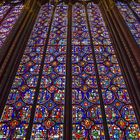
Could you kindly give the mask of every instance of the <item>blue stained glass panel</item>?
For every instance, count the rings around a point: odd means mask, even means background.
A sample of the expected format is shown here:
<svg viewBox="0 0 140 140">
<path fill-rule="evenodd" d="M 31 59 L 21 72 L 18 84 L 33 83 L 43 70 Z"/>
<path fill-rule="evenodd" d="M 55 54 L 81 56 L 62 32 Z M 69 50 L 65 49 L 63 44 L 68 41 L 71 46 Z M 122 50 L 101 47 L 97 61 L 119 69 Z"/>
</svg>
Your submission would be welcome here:
<svg viewBox="0 0 140 140">
<path fill-rule="evenodd" d="M 131 8 L 135 11 L 138 16 L 140 17 L 140 3 L 133 1 L 131 2 L 130 3 Z"/>
<path fill-rule="evenodd" d="M 113 46 L 111 42 L 109 34 L 104 22 L 98 6 L 91 1 L 87 6 L 82 1 L 72 5 L 72 9 L 68 10 L 69 6 L 62 2 L 58 3 L 55 6 L 48 3 L 42 6 L 32 31 L 17 71 L 0 120 L 0 139 L 18 139 L 16 140 L 26 139 L 26 137 L 29 125 L 32 126 L 31 130 L 28 134 L 31 132 L 31 140 L 38 139 L 36 140 L 57 139 L 61 140 L 65 139 L 64 134 L 66 126 L 64 122 L 65 118 L 65 111 L 71 111 L 71 110 L 65 110 L 65 104 L 66 80 L 68 75 L 65 70 L 69 70 L 69 66 L 71 65 L 72 78 L 72 87 L 70 92 L 72 96 L 72 139 L 80 140 L 99 139 L 105 140 L 107 135 L 104 127 L 107 125 L 110 139 L 140 139 L 140 131 L 132 103 L 128 91 L 125 79 L 124 78 Z M 69 11 L 72 10 L 72 28 L 68 26 Z M 71 29 L 72 36 L 70 43 L 67 39 L 70 32 L 68 29 Z M 71 62 L 66 69 L 67 57 L 71 57 Z M 72 54 L 67 50 L 67 46 L 72 48 Z M 126 15 L 126 8 L 122 10 Z"/>
<path fill-rule="evenodd" d="M 40 138 L 47 139 L 63 139 L 64 117 L 65 92 L 66 74 L 66 65 L 67 35 L 67 20 L 68 6 L 62 3 L 58 5 L 57 4 L 55 11 L 54 17 L 51 28 L 51 32 L 49 38 L 44 64 L 43 71 L 43 75 L 42 75 L 40 88 L 37 105 L 32 132 L 32 139 L 42 139 Z"/>
<path fill-rule="evenodd" d="M 2 20 L 10 8 L 10 5 L 7 4 L 7 5 L 0 6 L 0 22 Z"/>
<path fill-rule="evenodd" d="M 4 42 L 12 29 L 16 22 L 20 14 L 22 9 L 23 9 L 23 5 L 22 4 L 20 5 L 14 6 L 5 18 L 0 25 L 0 48 L 3 46 Z M 2 11 L 3 15 L 6 11 L 4 11 L 6 10 Z M 6 9 L 8 7 L 9 8 L 7 5 Z"/>
<path fill-rule="evenodd" d="M 139 47 L 140 45 L 140 25 L 138 20 L 134 15 L 132 11 L 130 9 L 127 4 L 121 2 L 117 2 L 116 4 L 121 14 L 125 21 L 133 36 L 135 40 L 138 45 Z M 132 7 L 134 8 L 138 15 L 139 15 L 139 4 L 134 4 L 136 3 L 132 2 Z"/>
<path fill-rule="evenodd" d="M 0 121 L 0 138 L 4 138 L 7 139 L 11 138 L 18 139 L 25 139 L 25 138 L 31 115 L 31 112 L 34 100 L 34 97 L 36 93 L 36 88 L 38 80 L 40 68 L 45 42 L 46 36 L 52 13 L 52 10 L 53 6 L 46 4 L 47 5 L 43 5 L 40 11 L 29 40 L 20 63 L 11 89 L 1 118 Z M 43 30 L 41 29 L 45 29 L 45 31 Z"/>
<path fill-rule="evenodd" d="M 88 5 L 89 20 L 91 28 L 94 46 L 95 53 L 96 57 L 96 61 L 98 69 L 101 87 L 102 95 L 104 103 L 106 115 L 107 122 L 109 133 L 110 139 L 126 139 L 124 138 L 131 139 L 139 139 L 140 137 L 140 131 L 132 105 L 123 76 L 113 47 L 110 41 L 108 32 L 104 22 L 100 11 L 97 5 L 91 4 Z M 94 42 L 95 35 L 94 37 L 96 27 L 93 21 L 97 20 L 96 26 L 97 25 L 99 29 L 96 30 L 99 31 L 102 29 L 102 33 L 97 35 L 102 36 L 102 41 L 98 46 L 96 42 Z M 107 40 L 105 39 L 109 40 L 106 42 L 110 42 L 110 43 L 103 42 L 103 40 Z M 103 37 L 102 35 L 105 31 L 105 35 Z"/>
<path fill-rule="evenodd" d="M 83 139 L 88 140 L 89 138 L 92 139 L 97 139 L 101 138 L 104 139 L 104 132 L 102 123 L 102 116 L 100 104 L 99 94 L 98 92 L 97 79 L 95 71 L 95 64 L 93 58 L 92 51 L 87 23 L 85 10 L 83 5 L 77 3 L 73 6 L 72 27 L 72 115 L 73 131 L 72 133 L 73 139 Z"/>
</svg>

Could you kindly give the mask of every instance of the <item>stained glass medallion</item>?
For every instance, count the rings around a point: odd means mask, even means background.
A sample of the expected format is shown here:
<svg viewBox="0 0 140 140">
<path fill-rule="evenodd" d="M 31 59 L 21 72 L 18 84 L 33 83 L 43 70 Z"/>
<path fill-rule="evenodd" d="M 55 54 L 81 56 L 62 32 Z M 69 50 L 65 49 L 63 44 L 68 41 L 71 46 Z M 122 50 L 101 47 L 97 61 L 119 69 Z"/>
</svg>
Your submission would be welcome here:
<svg viewBox="0 0 140 140">
<path fill-rule="evenodd" d="M 123 140 L 128 139 L 140 139 L 140 132 L 133 105 L 129 95 L 125 80 L 112 43 L 98 6 L 91 2 L 85 6 L 81 1 L 70 6 L 60 2 L 55 5 L 48 3 L 42 6 L 39 13 L 29 39 L 18 68 L 0 120 L 0 139 L 15 139 L 19 140 L 23 139 L 40 140 L 58 140 L 66 139 L 64 134 L 66 127 L 65 120 L 66 112 L 70 111 L 72 120 L 71 124 L 73 140 L 92 140 L 97 139 L 106 140 L 108 135 L 110 139 L 119 139 Z M 72 87 L 70 92 L 72 99 L 72 110 L 67 110 L 65 103 L 67 102 L 66 93 L 67 80 L 71 80 Z M 71 66 L 71 77 L 66 72 Z M 68 57 L 71 57 L 71 63 L 67 64 Z M 67 22 L 69 21 L 68 16 L 72 19 L 71 25 Z M 71 47 L 72 53 L 68 52 L 69 48 L 67 47 Z"/>
</svg>

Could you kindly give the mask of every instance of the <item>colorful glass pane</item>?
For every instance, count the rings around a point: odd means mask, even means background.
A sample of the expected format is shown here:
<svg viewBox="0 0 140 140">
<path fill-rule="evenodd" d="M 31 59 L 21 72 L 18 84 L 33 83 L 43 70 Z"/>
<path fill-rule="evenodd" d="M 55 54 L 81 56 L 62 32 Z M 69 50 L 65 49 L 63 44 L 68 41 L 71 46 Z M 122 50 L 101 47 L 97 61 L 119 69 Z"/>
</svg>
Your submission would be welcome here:
<svg viewBox="0 0 140 140">
<path fill-rule="evenodd" d="M 130 9 L 127 4 L 121 2 L 117 2 L 116 4 L 125 21 L 133 36 L 139 47 L 140 45 L 140 26 L 139 21 L 134 15 L 134 14 Z M 136 6 L 136 11 L 139 15 L 139 7 L 137 11 L 137 7 Z"/>
<path fill-rule="evenodd" d="M 20 63 L 3 111 L 2 116 L 0 119 L 0 139 L 26 139 L 27 134 L 31 134 L 31 140 L 44 140 L 49 139 L 60 140 L 64 139 L 65 126 L 64 122 L 65 112 L 65 95 L 66 79 L 69 80 L 66 74 L 66 59 L 70 56 L 71 58 L 72 76 L 72 113 L 72 139 L 77 140 L 89 140 L 100 139 L 105 140 L 107 134 L 104 126 L 107 125 L 109 132 L 110 139 L 140 139 L 140 131 L 134 111 L 120 67 L 106 27 L 99 9 L 98 6 L 91 2 L 87 5 L 82 4 L 80 2 L 72 5 L 72 18 L 71 15 L 71 7 L 62 2 L 57 5 L 47 4 L 42 6 L 27 44 Z M 68 31 L 68 17 L 72 20 L 72 28 L 69 27 L 73 31 Z M 72 49 L 72 55 L 67 54 L 67 41 Z M 67 37 L 72 33 L 71 42 L 68 42 Z M 28 127 L 32 129 L 27 133 Z M 66 109 L 66 113 L 71 110 Z"/>
<path fill-rule="evenodd" d="M 131 3 L 130 1 L 130 4 L 131 8 L 135 11 L 138 16 L 140 17 L 140 3 L 132 1 Z"/>
<path fill-rule="evenodd" d="M 102 123 L 102 117 L 98 90 L 97 79 L 95 69 L 95 64 L 93 58 L 92 51 L 87 23 L 85 10 L 83 5 L 77 3 L 73 6 L 72 29 L 72 107 L 73 135 L 73 139 L 84 139 L 88 140 L 89 138 L 92 139 L 97 139 L 101 138 L 104 139 L 104 132 Z"/>
<path fill-rule="evenodd" d="M 5 6 L 1 6 L 0 9 L 0 23 L 1 21 L 4 17 L 10 8 L 10 5 L 3 5 Z"/>
<path fill-rule="evenodd" d="M 23 5 L 16 5 L 18 6 L 14 6 L 5 18 L 0 25 L 0 49 L 2 47 L 4 42 L 12 29 L 16 22 L 20 14 L 23 7 Z"/>
<path fill-rule="evenodd" d="M 45 57 L 44 65 L 43 70 L 43 75 L 42 75 L 40 88 L 37 105 L 36 110 L 33 127 L 32 132 L 32 139 L 42 139 L 40 138 L 47 139 L 63 139 L 64 115 L 65 94 L 66 72 L 66 52 L 67 46 L 66 48 L 67 42 L 67 11 L 68 7 L 65 4 L 61 3 L 60 5 L 56 6 L 55 13 L 51 28 L 51 32 L 49 38 L 49 40 Z"/>
<path fill-rule="evenodd" d="M 52 6 L 47 4 L 41 7 L 41 9 L 35 25 L 32 32 L 26 48 L 22 58 L 15 77 L 8 99 L 1 118 L 0 121 L 0 138 L 5 138 L 7 139 L 11 138 L 20 139 L 24 139 L 27 132 L 27 130 L 31 115 L 31 112 L 34 100 L 34 97 L 36 93 L 36 87 L 37 85 L 42 58 L 44 46 L 45 44 L 46 36 L 50 22 L 50 20 L 52 13 Z"/>
<path fill-rule="evenodd" d="M 105 108 L 106 116 L 109 132 L 110 139 L 126 139 L 124 138 L 131 139 L 140 139 L 140 129 L 138 128 L 138 124 L 136 118 L 128 92 L 126 86 L 125 82 L 123 78 L 121 70 L 113 48 L 109 38 L 109 34 L 106 27 L 99 9 L 96 5 L 92 4 L 89 4 L 88 6 L 89 20 L 91 28 L 92 35 L 94 46 L 95 53 L 96 57 L 96 61 L 98 69 L 99 74 L 102 93 Z M 95 35 L 99 34 L 97 38 L 100 38 L 100 43 L 94 42 Z"/>
</svg>

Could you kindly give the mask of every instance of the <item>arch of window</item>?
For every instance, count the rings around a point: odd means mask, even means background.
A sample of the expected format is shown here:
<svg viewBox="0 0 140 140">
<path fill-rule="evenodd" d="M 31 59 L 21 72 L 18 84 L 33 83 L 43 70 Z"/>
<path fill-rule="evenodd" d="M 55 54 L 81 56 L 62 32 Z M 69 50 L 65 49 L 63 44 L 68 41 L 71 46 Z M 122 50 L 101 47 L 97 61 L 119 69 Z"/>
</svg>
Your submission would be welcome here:
<svg viewBox="0 0 140 140">
<path fill-rule="evenodd" d="M 0 122 L 0 138 L 10 139 L 64 139 L 64 134 L 66 126 L 65 121 L 66 112 L 71 112 L 71 126 L 67 126 L 72 128 L 72 139 L 108 139 L 140 139 L 140 132 L 138 124 L 123 75 L 112 44 L 109 35 L 98 6 L 93 3 L 89 3 L 88 5 L 84 5 L 79 2 L 74 4 L 70 9 L 68 5 L 61 3 L 55 6 L 48 3 L 42 6 L 36 21 L 34 27 L 18 68 L 7 100 L 4 107 Z M 72 109 L 68 111 L 65 105 L 67 97 L 66 91 L 67 80 L 71 80 L 71 100 Z M 66 72 L 70 67 L 72 68 L 71 73 L 71 78 Z M 66 64 L 68 57 L 72 59 L 69 64 Z M 68 16 L 72 21 L 71 25 L 68 22 Z M 71 52 L 67 51 L 71 48 Z"/>
</svg>

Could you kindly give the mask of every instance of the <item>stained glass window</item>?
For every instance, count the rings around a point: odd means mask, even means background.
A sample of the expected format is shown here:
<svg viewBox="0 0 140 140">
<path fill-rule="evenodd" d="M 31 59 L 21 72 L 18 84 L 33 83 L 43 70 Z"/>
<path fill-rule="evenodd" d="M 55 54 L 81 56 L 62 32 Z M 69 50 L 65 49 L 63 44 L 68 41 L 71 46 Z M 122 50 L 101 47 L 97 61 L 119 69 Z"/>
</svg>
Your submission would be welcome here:
<svg viewBox="0 0 140 140">
<path fill-rule="evenodd" d="M 100 86 L 104 104 L 106 116 L 110 139 L 139 139 L 140 137 L 140 132 L 134 111 L 130 99 L 122 73 L 117 59 L 115 53 L 114 49 L 110 40 L 108 32 L 103 20 L 100 12 L 98 7 L 96 5 L 90 4 L 88 6 L 89 16 L 93 41 L 97 39 L 98 40 L 93 43 L 94 47 L 96 59 L 97 66 L 100 80 Z"/>
<path fill-rule="evenodd" d="M 60 140 L 65 139 L 65 127 L 72 127 L 72 140 L 107 139 L 140 139 L 140 132 L 133 105 L 129 95 L 125 80 L 107 29 L 104 22 L 100 11 L 97 5 L 90 1 L 88 5 L 81 4 L 81 2 L 70 5 L 61 2 L 56 5 L 48 3 L 42 6 L 39 13 L 19 65 L 7 100 L 0 120 L 0 139 L 42 139 L 58 139 Z M 71 81 L 72 88 L 70 93 L 72 98 L 72 111 L 66 108 L 65 103 L 67 102 L 66 93 L 67 80 Z M 70 126 L 66 126 L 65 121 L 64 122 L 67 111 L 70 111 L 72 121 Z M 70 76 L 66 72 L 70 67 L 72 68 Z M 71 58 L 71 62 L 67 61 L 68 57 Z M 72 19 L 72 23 L 69 23 L 69 18 Z M 72 48 L 71 52 L 67 52 Z"/>
<path fill-rule="evenodd" d="M 44 63 L 39 92 L 36 109 L 32 131 L 32 139 L 37 139 L 35 138 L 42 139 L 40 138 L 47 139 L 63 139 L 64 117 L 65 92 L 66 74 L 66 60 L 67 38 L 67 9 L 68 7 L 62 3 L 55 8 L 55 12 L 54 17 L 52 23 L 51 32 L 49 37 L 48 46 L 46 43 L 46 49 Z"/>
<path fill-rule="evenodd" d="M 138 16 L 140 17 L 140 3 L 138 3 L 133 1 L 131 2 L 130 3 L 131 8 L 135 11 Z"/>
<path fill-rule="evenodd" d="M 125 21 L 131 32 L 134 38 L 138 45 L 139 47 L 140 45 L 140 27 L 139 20 L 135 17 L 133 12 L 132 11 L 126 3 L 118 2 L 116 4 Z M 132 2 L 131 5 L 134 11 L 139 15 L 140 12 L 139 11 L 140 7 L 139 9 L 140 5 L 135 3 L 136 2 Z"/>
<path fill-rule="evenodd" d="M 18 4 L 20 5 L 13 6 L 7 5 L 0 7 L 0 48 L 3 46 L 4 42 L 12 29 L 18 18 L 20 14 L 23 7 L 23 4 Z"/>
<path fill-rule="evenodd" d="M 89 31 L 87 26 L 87 22 L 85 9 L 83 5 L 76 3 L 73 7 L 73 12 L 72 39 L 72 107 L 73 105 L 72 111 L 73 117 L 72 115 L 73 127 L 73 139 L 88 139 L 88 135 L 91 139 L 96 138 L 104 138 L 104 134 L 102 122 L 102 117 L 100 103 L 98 90 L 97 79 L 95 68 L 95 63 L 93 59 L 92 51 L 92 47 L 90 42 Z M 96 133 L 96 136 L 93 134 Z"/>
<path fill-rule="evenodd" d="M 26 135 L 28 126 L 30 121 L 31 113 L 31 112 L 35 98 L 36 92 L 36 88 L 38 81 L 41 63 L 47 34 L 51 18 L 52 12 L 52 6 L 47 4 L 47 5 L 42 6 L 40 12 L 33 30 L 22 58 L 17 72 L 14 81 L 8 98 L 1 118 L 0 129 L 0 138 L 6 138 L 4 139 L 13 138 L 18 139 L 16 138 L 24 139 Z"/>
<path fill-rule="evenodd" d="M 0 22 L 2 20 L 10 8 L 10 5 L 6 4 L 8 5 L 1 6 L 0 9 Z"/>
</svg>

